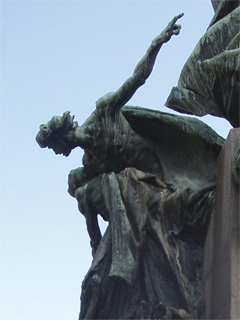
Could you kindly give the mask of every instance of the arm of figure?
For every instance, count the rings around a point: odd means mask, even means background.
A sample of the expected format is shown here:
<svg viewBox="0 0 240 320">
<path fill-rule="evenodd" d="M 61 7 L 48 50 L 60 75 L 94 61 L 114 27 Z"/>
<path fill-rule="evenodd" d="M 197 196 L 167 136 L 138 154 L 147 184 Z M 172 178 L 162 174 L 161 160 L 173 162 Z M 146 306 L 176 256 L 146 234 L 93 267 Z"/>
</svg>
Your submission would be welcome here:
<svg viewBox="0 0 240 320">
<path fill-rule="evenodd" d="M 84 215 L 86 220 L 87 230 L 91 240 L 92 253 L 93 257 L 97 249 L 99 243 L 102 237 L 100 229 L 98 223 L 97 215 L 100 214 L 104 220 L 108 220 L 108 213 L 104 201 L 101 189 L 101 178 L 100 176 L 93 179 L 89 182 L 83 186 L 78 188 L 75 192 L 75 198 L 77 198 L 79 211 Z"/>
<path fill-rule="evenodd" d="M 101 98 L 97 101 L 97 108 L 104 108 L 107 104 L 113 110 L 120 110 L 131 98 L 139 87 L 143 85 L 152 72 L 155 61 L 158 53 L 163 44 L 169 41 L 172 35 L 178 35 L 182 26 L 176 24 L 176 21 L 184 15 L 182 13 L 172 19 L 172 20 L 168 25 L 152 42 L 146 53 L 137 65 L 134 71 L 132 76 L 126 80 L 123 84 L 116 92 L 107 94 Z"/>
<path fill-rule="evenodd" d="M 91 180 L 83 186 L 78 188 L 75 192 L 75 198 L 77 198 L 79 211 L 82 212 L 85 217 L 89 214 L 93 214 L 95 215 L 100 214 L 105 221 L 109 221 L 109 215 L 106 207 L 105 204 L 102 192 L 101 182 L 102 178 L 101 176 L 97 176 Z"/>
</svg>

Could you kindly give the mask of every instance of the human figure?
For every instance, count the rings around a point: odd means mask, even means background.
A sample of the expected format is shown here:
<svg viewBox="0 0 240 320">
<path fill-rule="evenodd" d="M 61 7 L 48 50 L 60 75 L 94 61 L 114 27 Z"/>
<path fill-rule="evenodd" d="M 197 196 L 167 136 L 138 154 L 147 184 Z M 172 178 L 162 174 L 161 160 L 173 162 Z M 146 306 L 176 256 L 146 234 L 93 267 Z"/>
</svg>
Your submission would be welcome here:
<svg viewBox="0 0 240 320">
<path fill-rule="evenodd" d="M 36 139 L 41 148 L 47 147 L 53 149 L 56 154 L 61 154 L 68 156 L 73 148 L 79 147 L 83 148 L 85 152 L 83 162 L 86 179 L 89 180 L 100 173 L 112 171 L 118 172 L 126 167 L 132 166 L 155 174 L 161 171 L 158 160 L 155 154 L 154 149 L 148 142 L 133 130 L 123 115 L 121 109 L 134 94 L 139 87 L 143 85 L 151 73 L 158 53 L 164 43 L 168 42 L 173 35 L 178 35 L 181 27 L 175 22 L 184 15 L 180 14 L 174 17 L 165 29 L 152 42 L 146 53 L 137 65 L 131 77 L 125 81 L 121 87 L 115 92 L 109 93 L 100 98 L 96 103 L 96 109 L 83 125 L 79 126 L 69 112 L 65 112 L 62 117 L 54 117 L 45 125 L 41 125 L 38 133 Z"/>
<path fill-rule="evenodd" d="M 83 125 L 79 126 L 69 112 L 65 112 L 62 117 L 53 117 L 46 125 L 42 125 L 36 139 L 40 147 L 53 149 L 56 154 L 69 155 L 72 149 L 79 147 L 84 148 L 83 167 L 71 171 L 69 177 L 69 193 L 77 199 L 79 209 L 85 216 L 94 256 L 92 265 L 84 281 L 83 286 L 80 319 L 104 318 L 115 318 L 118 313 L 127 317 L 135 315 L 134 309 L 147 293 L 153 306 L 156 299 L 179 309 L 186 309 L 192 314 L 197 316 L 202 307 L 202 299 L 197 302 L 202 293 L 200 280 L 202 247 L 206 223 L 213 204 L 216 179 L 216 160 L 223 143 L 222 139 L 210 128 L 200 121 L 139 108 L 129 108 L 130 112 L 124 106 L 140 86 L 142 86 L 151 73 L 158 53 L 162 45 L 180 32 L 180 26 L 175 23 L 184 14 L 180 14 L 173 19 L 162 33 L 153 40 L 145 55 L 136 67 L 133 74 L 116 92 L 105 95 L 96 102 L 96 109 Z M 110 223 L 102 239 L 97 220 L 98 213 Z M 189 258 L 187 266 L 184 263 L 186 254 Z M 183 257 L 182 265 L 175 256 Z M 155 278 L 160 279 L 161 287 Z M 183 274 L 183 267 L 187 274 Z"/>
<path fill-rule="evenodd" d="M 84 148 L 83 167 L 72 170 L 69 176 L 69 193 L 78 200 L 78 207 L 85 217 L 88 231 L 90 236 L 93 255 L 101 239 L 101 235 L 96 216 L 100 213 L 106 221 L 107 217 L 103 210 L 96 212 L 89 202 L 85 208 L 80 200 L 85 187 L 86 183 L 99 176 L 99 174 L 111 172 L 119 172 L 128 167 L 132 167 L 149 174 L 153 174 L 160 178 L 166 185 L 170 183 L 173 185 L 179 177 L 177 184 L 186 184 L 183 173 L 192 177 L 187 177 L 186 181 L 194 177 L 195 184 L 206 176 L 211 185 L 215 180 L 213 165 L 215 168 L 215 161 L 206 157 L 198 159 L 198 152 L 201 157 L 209 147 L 210 140 L 201 150 L 198 139 L 200 131 L 199 123 L 193 119 L 187 120 L 180 117 L 176 118 L 166 115 L 164 126 L 168 126 L 166 133 L 159 129 L 162 123 L 156 125 L 157 131 L 154 135 L 158 137 L 157 141 L 142 135 L 133 127 L 126 117 L 124 105 L 134 94 L 139 87 L 144 84 L 151 73 L 158 53 L 163 44 L 169 41 L 172 35 L 178 35 L 180 31 L 180 25 L 176 24 L 177 20 L 184 15 L 180 14 L 172 19 L 166 28 L 152 42 L 145 55 L 137 65 L 131 77 L 125 81 L 121 87 L 115 92 L 105 95 L 96 102 L 96 109 L 83 125 L 79 126 L 69 112 L 65 112 L 62 117 L 58 116 L 53 117 L 46 125 L 41 125 L 36 139 L 40 146 L 51 148 L 57 154 L 69 155 L 72 149 L 79 147 Z M 175 143 L 174 150 L 169 151 L 169 130 L 171 130 L 171 142 Z M 151 111 L 143 112 L 145 123 L 150 116 Z M 213 145 L 221 145 L 222 141 L 218 142 L 215 134 Z M 92 188 L 88 193 L 101 194 Z M 210 172 L 205 174 L 206 162 Z M 154 132 L 152 122 L 148 127 Z M 219 147 L 212 153 L 218 155 Z M 207 137 L 212 136 L 208 127 Z M 198 146 L 198 150 L 194 150 L 194 146 Z M 201 168 L 199 164 L 204 160 Z M 196 142 L 193 137 L 198 137 Z M 196 180 L 196 175 L 201 178 Z M 139 109 L 133 108 L 139 113 Z M 142 130 L 146 133 L 146 127 Z M 177 131 L 181 126 L 181 132 Z M 157 117 L 163 116 L 158 113 Z M 186 132 L 181 135 L 186 128 Z M 188 164 L 186 159 L 190 159 Z M 178 122 L 178 128 L 175 127 Z M 180 160 L 184 157 L 184 161 Z"/>
</svg>

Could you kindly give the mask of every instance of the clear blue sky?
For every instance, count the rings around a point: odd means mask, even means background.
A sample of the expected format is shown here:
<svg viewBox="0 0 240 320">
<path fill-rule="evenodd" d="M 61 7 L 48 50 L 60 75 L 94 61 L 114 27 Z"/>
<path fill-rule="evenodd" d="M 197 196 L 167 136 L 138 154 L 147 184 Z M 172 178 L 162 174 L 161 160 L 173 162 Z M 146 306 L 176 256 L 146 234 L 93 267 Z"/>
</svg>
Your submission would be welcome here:
<svg viewBox="0 0 240 320">
<path fill-rule="evenodd" d="M 81 283 L 91 263 L 91 251 L 84 218 L 78 211 L 76 201 L 67 192 L 67 176 L 70 170 L 81 166 L 82 150 L 74 150 L 68 158 L 57 156 L 49 149 L 40 149 L 34 139 L 41 123 L 45 123 L 54 115 L 61 115 L 64 111 L 69 110 L 76 115 L 76 120 L 81 124 L 95 108 L 95 101 L 109 91 L 115 91 L 132 72 L 135 66 L 145 52 L 152 39 L 162 31 L 174 15 L 184 12 L 185 16 L 181 19 L 182 31 L 178 37 L 174 37 L 160 51 L 153 73 L 143 88 L 141 87 L 129 104 L 172 112 L 163 106 L 172 86 L 177 84 L 180 71 L 187 58 L 206 29 L 213 15 L 213 11 L 210 0 L 194 1 L 87 1 L 1 1 L 1 8 L 1 261 L 1 320 L 69 320 L 78 318 Z M 206 117 L 202 120 L 209 122 L 219 134 L 226 137 L 230 127 L 226 121 L 212 117 Z"/>
</svg>

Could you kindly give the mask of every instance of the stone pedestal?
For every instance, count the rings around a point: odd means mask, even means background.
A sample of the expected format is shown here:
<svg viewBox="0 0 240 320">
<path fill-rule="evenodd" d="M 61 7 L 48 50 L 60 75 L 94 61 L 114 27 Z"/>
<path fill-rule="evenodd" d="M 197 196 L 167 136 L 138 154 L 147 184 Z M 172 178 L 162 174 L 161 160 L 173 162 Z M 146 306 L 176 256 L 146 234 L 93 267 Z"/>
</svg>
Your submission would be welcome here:
<svg viewBox="0 0 240 320">
<path fill-rule="evenodd" d="M 239 233 L 239 219 L 240 215 L 239 208 L 239 186 L 234 180 L 231 170 L 234 153 L 240 142 L 240 128 L 231 130 L 218 159 L 218 164 L 217 171 L 218 175 L 217 186 L 217 193 L 216 204 L 212 214 L 205 245 L 204 260 L 204 268 L 203 277 L 206 295 L 206 319 L 240 319 L 240 284 Z"/>
</svg>

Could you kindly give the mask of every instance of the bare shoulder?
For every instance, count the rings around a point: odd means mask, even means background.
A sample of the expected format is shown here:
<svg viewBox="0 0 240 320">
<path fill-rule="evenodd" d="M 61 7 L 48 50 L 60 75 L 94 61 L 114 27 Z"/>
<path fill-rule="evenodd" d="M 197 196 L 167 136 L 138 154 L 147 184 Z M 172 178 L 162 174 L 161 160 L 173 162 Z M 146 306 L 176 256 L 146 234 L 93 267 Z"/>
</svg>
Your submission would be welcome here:
<svg viewBox="0 0 240 320">
<path fill-rule="evenodd" d="M 100 111 L 102 109 L 110 109 L 113 104 L 114 104 L 115 98 L 115 92 L 110 92 L 106 94 L 98 99 L 96 103 L 96 109 Z"/>
</svg>

